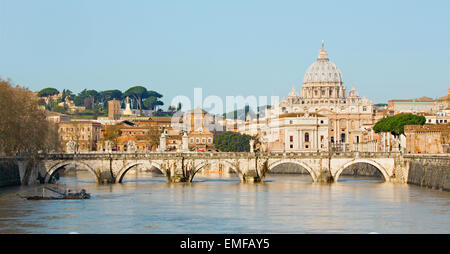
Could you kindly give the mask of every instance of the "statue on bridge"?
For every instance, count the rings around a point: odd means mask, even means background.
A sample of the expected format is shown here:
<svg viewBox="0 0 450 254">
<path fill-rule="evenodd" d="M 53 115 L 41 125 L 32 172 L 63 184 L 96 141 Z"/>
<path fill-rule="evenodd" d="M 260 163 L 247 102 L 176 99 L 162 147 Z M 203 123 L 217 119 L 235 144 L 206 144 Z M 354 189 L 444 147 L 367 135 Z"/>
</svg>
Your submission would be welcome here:
<svg viewBox="0 0 450 254">
<path fill-rule="evenodd" d="M 69 153 L 74 153 L 75 151 L 76 143 L 72 140 L 70 140 L 70 141 L 66 143 L 66 152 Z"/>
<path fill-rule="evenodd" d="M 127 143 L 127 152 L 133 153 L 137 151 L 136 143 L 134 141 L 130 140 Z"/>
<path fill-rule="evenodd" d="M 399 152 L 400 150 L 400 143 L 398 139 L 397 138 L 393 138 L 391 142 L 392 144 L 392 151 L 395 152 Z"/>
<path fill-rule="evenodd" d="M 250 153 L 253 153 L 254 151 L 254 145 L 255 141 L 252 139 L 251 138 L 249 142 L 250 148 Z"/>
<path fill-rule="evenodd" d="M 112 142 L 108 140 L 106 141 L 105 142 L 105 152 L 112 152 Z"/>
<path fill-rule="evenodd" d="M 166 151 L 166 137 L 164 131 L 165 130 L 163 130 L 160 137 L 160 143 L 159 150 L 162 152 Z"/>
</svg>

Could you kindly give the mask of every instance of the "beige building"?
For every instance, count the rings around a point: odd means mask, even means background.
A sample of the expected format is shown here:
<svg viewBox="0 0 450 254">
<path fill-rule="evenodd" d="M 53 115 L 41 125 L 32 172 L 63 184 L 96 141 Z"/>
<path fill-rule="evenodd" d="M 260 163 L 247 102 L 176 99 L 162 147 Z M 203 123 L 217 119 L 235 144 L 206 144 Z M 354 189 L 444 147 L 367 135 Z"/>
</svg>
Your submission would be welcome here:
<svg viewBox="0 0 450 254">
<path fill-rule="evenodd" d="M 423 153 L 427 154 L 444 153 L 450 153 L 450 124 L 434 125 L 406 125 L 404 128 L 406 139 L 406 153 Z"/>
<path fill-rule="evenodd" d="M 413 114 L 422 113 L 431 113 L 435 110 L 436 104 L 436 100 L 432 98 L 424 96 L 422 97 L 413 99 L 409 99 L 399 100 L 400 99 L 393 100 L 389 100 L 388 103 L 388 109 L 391 115 L 393 115 L 401 113 L 415 113 Z"/>
<path fill-rule="evenodd" d="M 91 121 L 78 121 L 74 120 L 72 121 L 63 121 L 58 124 L 58 133 L 60 137 L 61 144 L 64 149 L 64 151 L 68 152 L 68 144 L 69 142 L 73 143 L 74 147 L 73 146 L 74 151 L 84 152 L 95 151 L 97 150 L 97 142 L 100 138 L 101 134 L 101 124 L 97 122 Z"/>
<path fill-rule="evenodd" d="M 266 118 L 275 119 L 284 114 L 293 113 L 317 114 L 327 118 L 328 128 L 328 140 L 333 147 L 348 150 L 353 150 L 357 143 L 362 142 L 364 133 L 374 125 L 377 120 L 373 103 L 365 97 L 361 98 L 353 86 L 347 95 L 344 85 L 342 73 L 336 65 L 328 59 L 328 55 L 322 42 L 322 46 L 317 59 L 306 71 L 301 89 L 301 96 L 297 93 L 295 87 L 293 87 L 287 98 L 283 98 L 278 104 L 267 110 Z"/>
<path fill-rule="evenodd" d="M 121 101 L 117 100 L 118 99 L 115 99 L 108 101 L 108 119 L 111 120 L 116 120 L 120 119 L 121 113 Z"/>
<path fill-rule="evenodd" d="M 214 130 L 210 130 L 211 128 L 214 129 L 215 124 L 214 117 L 208 114 L 208 112 L 200 108 L 196 108 L 186 112 L 183 117 L 183 126 L 182 124 L 183 131 L 187 131 L 188 141 L 188 146 L 190 151 L 197 151 L 202 152 L 214 149 Z"/>
<path fill-rule="evenodd" d="M 281 152 L 296 152 L 319 151 L 328 150 L 328 118 L 319 114 L 313 113 L 287 113 L 281 115 L 277 118 L 271 119 L 264 130 L 262 129 L 262 151 Z"/>
<path fill-rule="evenodd" d="M 71 117 L 71 116 L 64 114 L 56 112 L 49 111 L 45 111 L 46 115 L 46 120 L 53 123 L 59 123 L 65 121 L 70 121 Z"/>
</svg>

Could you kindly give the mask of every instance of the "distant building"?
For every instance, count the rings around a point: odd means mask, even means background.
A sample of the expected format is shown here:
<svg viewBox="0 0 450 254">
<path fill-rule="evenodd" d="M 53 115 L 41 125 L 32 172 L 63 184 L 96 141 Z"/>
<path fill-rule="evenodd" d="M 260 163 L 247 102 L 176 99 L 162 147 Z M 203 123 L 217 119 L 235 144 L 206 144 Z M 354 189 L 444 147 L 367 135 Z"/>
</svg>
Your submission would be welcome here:
<svg viewBox="0 0 450 254">
<path fill-rule="evenodd" d="M 46 112 L 46 120 L 53 123 L 59 123 L 65 121 L 70 121 L 71 117 L 68 115 L 63 114 L 55 112 L 48 111 L 44 111 Z"/>
<path fill-rule="evenodd" d="M 393 115 L 401 113 L 431 113 L 435 110 L 436 100 L 432 98 L 424 96 L 422 97 L 413 99 L 397 100 L 399 99 L 393 100 L 389 100 L 388 103 L 388 108 L 389 112 Z"/>
<path fill-rule="evenodd" d="M 120 118 L 121 110 L 121 101 L 117 100 L 118 99 L 115 99 L 108 101 L 108 119 L 113 120 L 117 120 Z"/>
<path fill-rule="evenodd" d="M 204 110 L 200 108 L 195 109 L 186 112 L 183 119 L 183 125 L 184 131 L 187 131 L 189 148 L 190 151 L 198 151 L 202 152 L 214 149 L 214 131 L 215 124 L 214 117 L 210 115 Z"/>
<path fill-rule="evenodd" d="M 111 149 L 115 151 L 129 151 L 131 145 L 138 151 L 142 152 L 149 151 L 156 151 L 159 145 L 159 139 L 162 132 L 166 133 L 166 146 L 165 150 L 170 151 L 179 149 L 181 145 L 181 135 L 179 130 L 171 128 L 171 117 L 141 117 L 142 119 L 125 120 L 103 126 L 101 138 L 98 142 L 97 150 L 102 151 L 106 151 L 107 148 L 104 137 L 108 134 L 109 131 L 113 131 L 117 133 L 117 137 L 113 140 L 109 140 L 113 143 Z"/>
<path fill-rule="evenodd" d="M 404 128 L 406 139 L 406 153 L 436 154 L 437 153 L 450 153 L 450 124 L 432 125 L 427 124 L 425 125 L 408 125 L 404 126 Z"/>
<path fill-rule="evenodd" d="M 447 95 L 439 98 L 436 101 L 436 106 L 435 111 L 437 111 L 450 110 L 450 87 L 447 92 Z"/>
<path fill-rule="evenodd" d="M 317 60 L 311 64 L 304 75 L 303 83 L 300 96 L 294 86 L 286 99 L 285 97 L 278 103 L 266 110 L 266 129 L 271 122 L 276 121 L 284 122 L 287 119 L 277 120 L 273 120 L 288 114 L 299 114 L 299 119 L 293 121 L 298 121 L 306 124 L 303 129 L 299 124 L 297 128 L 302 130 L 306 130 L 310 124 L 307 119 L 313 116 L 313 119 L 318 118 L 325 117 L 326 119 L 328 133 L 325 135 L 308 132 L 310 140 L 316 140 L 318 135 L 320 140 L 321 136 L 334 147 L 349 150 L 355 150 L 359 143 L 364 139 L 363 136 L 367 126 L 373 126 L 376 121 L 375 107 L 372 102 L 365 97 L 360 97 L 354 86 L 347 94 L 342 75 L 340 70 L 334 63 L 329 60 L 328 55 L 322 42 L 322 47 L 319 52 Z M 304 136 L 298 135 L 292 135 L 295 140 L 294 145 L 299 144 L 298 149 L 305 149 Z M 285 142 L 282 148 L 290 148 L 290 134 L 287 143 L 284 136 L 280 142 Z M 265 140 L 271 140 L 270 134 L 266 137 L 260 137 Z M 269 145 L 269 149 L 279 149 Z M 319 150 L 322 145 L 317 143 L 313 145 L 319 145 Z M 311 142 L 307 148 L 311 150 Z M 273 127 L 269 127 L 272 129 L 270 133 L 274 132 Z"/>
<path fill-rule="evenodd" d="M 58 132 L 60 139 L 61 145 L 67 153 L 67 142 L 73 141 L 75 147 L 75 151 L 86 152 L 93 151 L 97 150 L 97 142 L 100 138 L 101 132 L 101 124 L 97 122 L 84 120 L 80 121 L 72 120 L 74 121 L 63 121 L 58 124 Z"/>
<path fill-rule="evenodd" d="M 322 115 L 314 113 L 287 113 L 281 115 L 277 118 L 273 119 L 267 124 L 267 128 L 262 130 L 263 131 L 262 136 L 265 137 L 264 143 L 266 147 L 262 147 L 262 151 L 285 152 L 296 152 L 317 151 L 328 150 L 328 118 Z"/>
</svg>

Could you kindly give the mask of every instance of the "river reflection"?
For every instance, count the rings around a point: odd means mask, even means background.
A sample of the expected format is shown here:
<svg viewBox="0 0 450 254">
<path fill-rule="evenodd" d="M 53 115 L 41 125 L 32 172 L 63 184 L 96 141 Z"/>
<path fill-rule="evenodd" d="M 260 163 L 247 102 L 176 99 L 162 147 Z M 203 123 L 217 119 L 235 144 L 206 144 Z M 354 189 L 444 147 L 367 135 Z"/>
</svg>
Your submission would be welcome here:
<svg viewBox="0 0 450 254">
<path fill-rule="evenodd" d="M 61 177 L 59 182 L 72 189 L 86 189 L 93 197 L 89 200 L 54 200 L 30 201 L 22 199 L 18 195 L 36 194 L 42 190 L 42 186 L 30 186 L 0 188 L 0 233 L 203 233 L 368 233 L 372 232 L 385 233 L 450 233 L 450 219 L 449 215 L 450 193 L 432 190 L 408 185 L 385 183 L 377 179 L 349 178 L 342 177 L 339 182 L 332 184 L 323 184 L 313 183 L 309 175 L 270 175 L 263 184 L 241 184 L 238 178 L 218 178 L 196 177 L 195 182 L 190 184 L 167 184 L 165 178 L 147 173 L 127 174 L 122 184 L 106 185 L 97 185 L 89 172 L 79 171 L 76 175 Z"/>
</svg>

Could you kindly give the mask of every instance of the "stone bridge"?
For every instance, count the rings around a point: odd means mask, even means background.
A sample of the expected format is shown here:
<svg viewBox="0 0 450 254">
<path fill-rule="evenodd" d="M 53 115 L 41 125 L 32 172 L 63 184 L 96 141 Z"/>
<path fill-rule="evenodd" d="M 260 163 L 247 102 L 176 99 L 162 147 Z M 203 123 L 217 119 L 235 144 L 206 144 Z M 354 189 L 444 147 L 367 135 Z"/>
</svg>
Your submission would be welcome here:
<svg viewBox="0 0 450 254">
<path fill-rule="evenodd" d="M 139 166 L 149 169 L 153 167 L 158 168 L 167 178 L 169 182 L 190 182 L 198 172 L 204 169 L 218 169 L 224 172 L 237 174 L 243 182 L 255 182 L 262 181 L 266 175 L 275 167 L 287 163 L 291 163 L 299 165 L 308 171 L 314 182 L 334 182 L 338 180 L 344 169 L 357 163 L 369 164 L 377 168 L 381 173 L 386 181 L 407 183 L 407 173 L 402 154 L 394 152 L 353 152 L 335 153 L 321 152 L 299 153 L 244 153 L 206 152 L 199 153 L 191 152 L 184 153 L 170 152 L 133 153 L 121 152 L 91 152 L 74 154 L 62 153 L 55 153 L 43 155 L 32 164 L 26 159 L 19 160 L 19 166 L 21 173 L 21 178 L 28 178 L 29 180 L 38 179 L 41 184 L 51 182 L 56 172 L 70 165 L 86 169 L 92 173 L 98 183 L 121 183 L 125 175 L 130 169 Z"/>
</svg>

